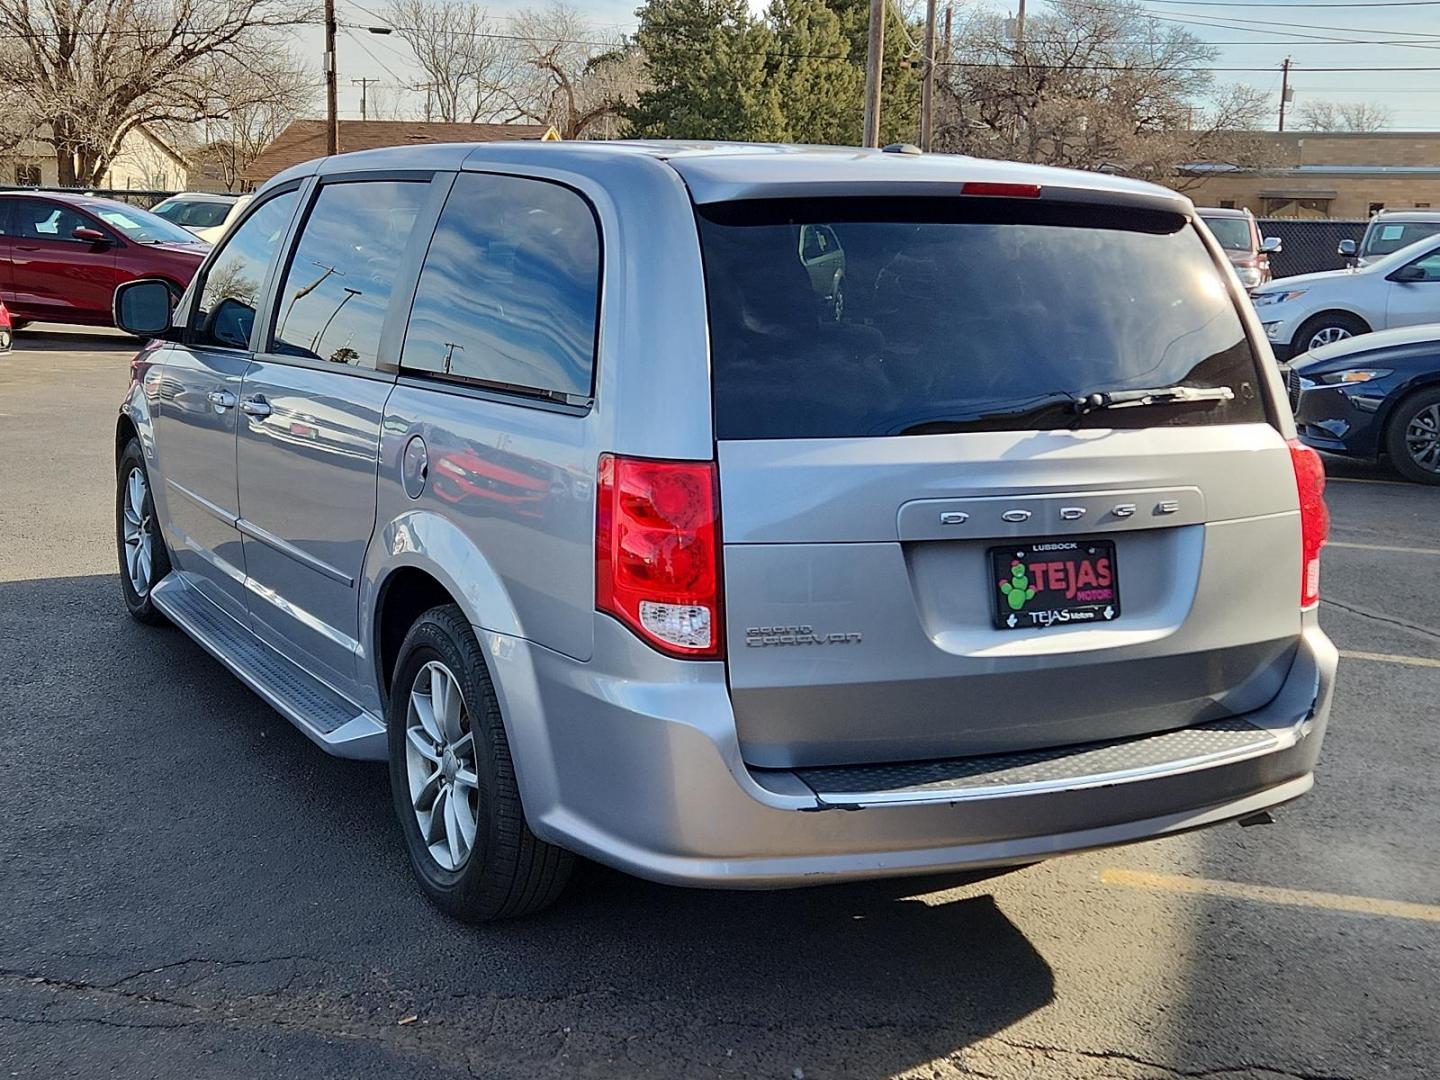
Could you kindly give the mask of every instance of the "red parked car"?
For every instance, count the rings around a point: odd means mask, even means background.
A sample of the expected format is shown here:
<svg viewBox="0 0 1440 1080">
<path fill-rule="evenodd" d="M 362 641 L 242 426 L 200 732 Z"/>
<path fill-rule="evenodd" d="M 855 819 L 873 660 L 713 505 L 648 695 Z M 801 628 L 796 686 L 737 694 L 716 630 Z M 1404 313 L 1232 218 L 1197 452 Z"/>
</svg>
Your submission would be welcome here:
<svg viewBox="0 0 1440 1080">
<path fill-rule="evenodd" d="M 113 325 L 112 300 L 116 285 L 135 278 L 162 278 L 182 291 L 211 247 L 186 230 L 140 208 L 104 198 L 40 192 L 4 192 L 0 194 L 0 303 L 7 305 L 16 328 L 36 320 L 100 326 Z"/>
<path fill-rule="evenodd" d="M 12 338 L 12 321 L 7 308 L 3 301 L 0 301 L 0 354 L 4 354 L 10 350 Z"/>
</svg>

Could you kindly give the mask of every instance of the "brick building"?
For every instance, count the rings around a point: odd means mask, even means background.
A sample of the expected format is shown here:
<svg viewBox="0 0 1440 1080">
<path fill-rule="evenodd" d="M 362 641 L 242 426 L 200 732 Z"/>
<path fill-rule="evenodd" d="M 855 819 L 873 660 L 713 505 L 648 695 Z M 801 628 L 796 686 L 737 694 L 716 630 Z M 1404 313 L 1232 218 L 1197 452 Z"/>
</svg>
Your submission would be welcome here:
<svg viewBox="0 0 1440 1080">
<path fill-rule="evenodd" d="M 1247 207 L 1259 217 L 1363 219 L 1382 209 L 1440 208 L 1440 132 L 1331 133 L 1307 132 L 1267 133 L 1269 166 L 1255 171 L 1223 163 L 1195 163 L 1182 169 L 1189 179 L 1185 193 L 1199 205 Z"/>
</svg>

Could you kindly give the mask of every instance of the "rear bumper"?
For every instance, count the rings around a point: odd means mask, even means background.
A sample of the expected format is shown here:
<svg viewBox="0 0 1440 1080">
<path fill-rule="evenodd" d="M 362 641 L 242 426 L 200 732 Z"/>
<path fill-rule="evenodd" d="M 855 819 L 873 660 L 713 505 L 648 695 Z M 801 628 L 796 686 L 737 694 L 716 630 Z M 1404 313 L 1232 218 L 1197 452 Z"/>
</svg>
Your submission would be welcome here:
<svg viewBox="0 0 1440 1080">
<path fill-rule="evenodd" d="M 500 694 L 531 828 L 544 839 L 638 876 L 669 883 L 730 888 L 765 888 L 1020 864 L 1070 852 L 1129 843 L 1246 816 L 1297 797 L 1309 789 L 1328 717 L 1337 652 L 1309 615 L 1290 676 L 1269 706 L 1246 717 L 1265 743 L 1242 755 L 1197 758 L 1192 752 L 1128 769 L 1089 768 L 1041 783 L 983 787 L 970 780 L 877 796 L 826 796 L 793 771 L 751 770 L 742 762 L 721 665 L 672 661 L 653 653 L 606 619 L 597 628 L 596 653 L 589 663 L 576 662 L 522 640 L 481 632 Z"/>
</svg>

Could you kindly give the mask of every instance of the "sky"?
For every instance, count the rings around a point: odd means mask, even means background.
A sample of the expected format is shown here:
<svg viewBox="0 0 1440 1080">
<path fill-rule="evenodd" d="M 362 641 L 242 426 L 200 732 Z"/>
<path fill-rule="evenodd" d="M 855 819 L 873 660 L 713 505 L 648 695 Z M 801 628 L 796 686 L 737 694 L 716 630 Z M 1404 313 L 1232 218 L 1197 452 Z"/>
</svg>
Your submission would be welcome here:
<svg viewBox="0 0 1440 1080">
<path fill-rule="evenodd" d="M 1215 73 L 1218 82 L 1245 82 L 1271 94 L 1271 128 L 1278 114 L 1282 61 L 1289 55 L 1295 109 L 1310 100 L 1363 101 L 1383 105 L 1390 113 L 1389 130 L 1440 130 L 1440 0 L 1142 0 L 1143 6 L 1168 25 L 1182 25 L 1219 50 L 1214 67 L 1224 69 Z M 349 81 L 363 77 L 380 80 L 380 93 L 417 111 L 424 98 L 405 87 L 422 79 L 403 42 L 397 36 L 377 36 L 358 29 L 343 29 L 337 44 L 341 117 L 359 118 L 361 89 Z M 569 0 L 605 37 L 634 29 L 636 0 Z M 337 0 L 341 26 L 383 25 L 381 0 Z M 1013 13 L 1017 0 L 951 0 L 956 8 Z M 306 29 L 296 47 L 314 52 L 318 79 L 321 43 L 319 31 Z M 497 22 L 527 4 L 507 0 L 484 5 Z M 1406 68 L 1434 68 L 1429 71 L 1335 71 L 1322 68 Z M 1027 12 L 1044 12 L 1046 0 L 1029 0 Z M 763 9 L 764 0 L 751 0 L 752 9 Z"/>
</svg>

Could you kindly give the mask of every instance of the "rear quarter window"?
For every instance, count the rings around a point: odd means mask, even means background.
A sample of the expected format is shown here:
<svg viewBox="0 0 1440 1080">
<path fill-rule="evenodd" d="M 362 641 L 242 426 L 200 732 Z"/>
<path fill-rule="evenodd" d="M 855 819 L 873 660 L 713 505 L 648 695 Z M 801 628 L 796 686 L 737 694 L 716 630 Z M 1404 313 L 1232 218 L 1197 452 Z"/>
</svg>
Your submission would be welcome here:
<svg viewBox="0 0 1440 1080">
<path fill-rule="evenodd" d="M 575 191 L 550 181 L 463 172 L 457 179 L 438 222 L 423 265 L 403 346 L 401 366 L 406 371 L 511 391 L 569 400 L 586 399 L 591 395 L 597 331 L 601 249 L 598 225 L 589 204 Z"/>
<path fill-rule="evenodd" d="M 1194 225 L 1175 214 L 1002 200 L 831 199 L 721 203 L 698 208 L 708 294 L 716 432 L 721 439 L 859 437 L 965 431 L 1266 422 L 1256 358 L 1225 280 Z M 1232 388 L 1233 401 L 1118 409 L 1077 416 L 1069 401 L 1077 394 L 1178 385 Z M 833 240 L 833 249 L 819 267 L 804 257 L 815 229 Z"/>
</svg>

